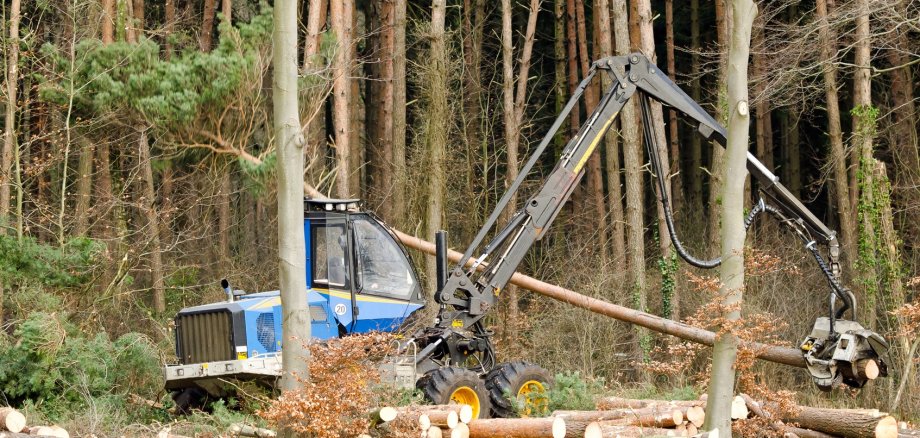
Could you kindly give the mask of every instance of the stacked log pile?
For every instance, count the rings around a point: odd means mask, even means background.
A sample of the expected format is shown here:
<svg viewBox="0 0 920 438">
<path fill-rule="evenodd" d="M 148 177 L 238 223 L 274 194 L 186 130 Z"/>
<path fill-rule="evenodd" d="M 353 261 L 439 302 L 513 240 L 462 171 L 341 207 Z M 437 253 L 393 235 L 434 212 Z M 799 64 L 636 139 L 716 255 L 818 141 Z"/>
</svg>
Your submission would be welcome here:
<svg viewBox="0 0 920 438">
<path fill-rule="evenodd" d="M 0 438 L 13 438 L 26 437 L 33 438 L 37 437 L 60 438 L 69 438 L 70 436 L 66 430 L 56 425 L 50 426 L 27 426 L 26 417 L 20 412 L 14 408 L 10 407 L 0 407 Z"/>
<path fill-rule="evenodd" d="M 373 436 L 388 438 L 416 437 L 427 438 L 546 438 L 685 437 L 718 438 L 718 431 L 702 431 L 706 410 L 706 400 L 679 401 L 643 400 L 607 397 L 597 401 L 597 409 L 590 411 L 558 410 L 546 418 L 472 419 L 472 409 L 464 405 L 414 406 L 399 408 L 383 408 L 370 416 L 376 420 L 371 431 Z M 908 429 L 906 423 L 897 423 L 892 416 L 874 409 L 830 409 L 799 406 L 778 418 L 773 418 L 770 413 L 779 409 L 764 409 L 764 405 L 741 393 L 733 399 L 731 411 L 733 420 L 760 418 L 765 420 L 776 436 L 791 438 L 909 438 L 920 437 L 920 431 Z"/>
</svg>

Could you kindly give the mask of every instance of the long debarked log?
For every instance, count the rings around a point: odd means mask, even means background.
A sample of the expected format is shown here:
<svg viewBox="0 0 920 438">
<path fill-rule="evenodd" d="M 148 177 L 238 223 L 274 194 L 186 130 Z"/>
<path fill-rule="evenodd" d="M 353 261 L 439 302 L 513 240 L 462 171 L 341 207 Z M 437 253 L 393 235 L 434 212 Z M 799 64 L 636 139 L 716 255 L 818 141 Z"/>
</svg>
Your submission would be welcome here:
<svg viewBox="0 0 920 438">
<path fill-rule="evenodd" d="M 685 324 L 586 296 L 559 286 L 550 284 L 516 272 L 510 282 L 520 287 L 556 300 L 625 322 L 638 325 L 660 333 L 674 336 L 692 342 L 712 346 L 716 337 L 715 333 Z M 777 363 L 802 368 L 806 366 L 801 352 L 793 348 L 773 346 L 757 343 L 749 343 L 744 346 L 755 351 L 758 358 Z M 405 246 L 433 255 L 435 251 L 435 245 L 419 238 L 394 230 L 397 237 Z M 456 264 L 462 257 L 461 253 L 449 249 L 448 258 Z M 473 261 L 468 259 L 467 266 Z"/>
<path fill-rule="evenodd" d="M 799 427 L 848 438 L 896 438 L 898 434 L 898 426 L 896 420 L 889 416 L 876 417 L 860 414 L 843 412 L 839 410 L 807 407 L 799 407 L 798 412 L 785 415 L 784 422 L 797 423 Z"/>
<path fill-rule="evenodd" d="M 566 422 L 561 418 L 546 418 L 489 419 L 479 419 L 471 421 L 468 425 L 470 438 L 496 438 L 500 437 L 509 438 L 563 438 L 566 434 Z"/>
<path fill-rule="evenodd" d="M 639 409 L 625 409 L 610 411 L 555 411 L 551 416 L 565 419 L 567 423 L 572 422 L 616 422 L 620 424 L 647 427 L 674 427 L 684 421 L 683 413 L 679 407 L 665 405 L 655 406 Z"/>
</svg>

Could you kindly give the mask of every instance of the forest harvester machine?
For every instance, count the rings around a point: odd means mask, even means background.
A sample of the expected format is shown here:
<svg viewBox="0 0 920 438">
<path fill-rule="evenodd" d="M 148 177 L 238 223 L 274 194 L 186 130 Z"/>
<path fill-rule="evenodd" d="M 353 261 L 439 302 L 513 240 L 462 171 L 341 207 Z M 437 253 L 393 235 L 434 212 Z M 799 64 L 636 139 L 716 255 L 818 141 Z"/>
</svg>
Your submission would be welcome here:
<svg viewBox="0 0 920 438">
<path fill-rule="evenodd" d="M 402 339 L 399 354 L 381 365 L 384 374 L 397 385 L 419 388 L 432 403 L 460 402 L 472 405 L 477 416 L 514 416 L 514 396 L 533 408 L 545 407 L 550 375 L 536 364 L 520 361 L 496 363 L 490 331 L 483 322 L 529 249 L 544 236 L 584 174 L 585 165 L 627 101 L 637 97 L 645 131 L 644 139 L 653 171 L 663 188 L 659 145 L 652 134 L 651 99 L 676 110 L 698 126 L 701 136 L 724 147 L 727 131 L 642 54 L 604 58 L 596 62 L 476 236 L 457 265 L 448 270 L 446 233 L 436 235 L 437 289 L 434 298 L 439 308 L 434 322 Z M 413 265 L 392 231 L 356 200 L 317 199 L 305 201 L 306 277 L 313 339 L 321 340 L 371 331 L 396 332 L 426 303 Z M 221 396 L 232 378 L 273 384 L 281 373 L 282 317 L 279 291 L 238 295 L 224 280 L 228 301 L 182 309 L 174 320 L 177 362 L 164 368 L 166 383 L 180 409 L 187 409 L 207 395 Z M 859 361 L 872 358 L 885 376 L 886 340 L 855 322 L 856 298 L 840 281 L 840 248 L 835 234 L 784 187 L 775 175 L 750 153 L 746 165 L 758 186 L 759 198 L 745 220 L 747 227 L 760 213 L 768 213 L 801 239 L 828 282 L 827 315 L 818 319 L 800 346 L 809 374 L 820 388 L 827 391 L 841 383 L 858 388 L 869 380 L 856 369 Z M 608 74 L 613 81 L 575 137 L 569 142 L 544 183 L 503 227 L 492 233 L 498 219 L 597 73 Z M 719 265 L 720 260 L 699 260 L 688 253 L 677 237 L 667 196 L 661 196 L 668 230 L 677 253 L 692 266 L 711 269 Z"/>
</svg>

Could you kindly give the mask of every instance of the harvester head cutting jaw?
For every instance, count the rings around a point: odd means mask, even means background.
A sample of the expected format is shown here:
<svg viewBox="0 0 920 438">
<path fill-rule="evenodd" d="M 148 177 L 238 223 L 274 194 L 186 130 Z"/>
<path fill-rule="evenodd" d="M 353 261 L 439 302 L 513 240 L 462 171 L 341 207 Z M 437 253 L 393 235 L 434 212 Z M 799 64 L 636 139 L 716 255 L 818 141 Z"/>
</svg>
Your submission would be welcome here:
<svg viewBox="0 0 920 438">
<path fill-rule="evenodd" d="M 862 388 L 869 380 L 887 376 L 887 366 L 885 360 L 889 346 L 886 340 L 879 334 L 865 328 L 855 321 L 837 319 L 832 322 L 829 317 L 821 317 L 816 320 L 812 332 L 806 337 L 801 346 L 808 369 L 816 385 L 823 391 L 829 391 L 842 383 L 855 388 Z"/>
</svg>

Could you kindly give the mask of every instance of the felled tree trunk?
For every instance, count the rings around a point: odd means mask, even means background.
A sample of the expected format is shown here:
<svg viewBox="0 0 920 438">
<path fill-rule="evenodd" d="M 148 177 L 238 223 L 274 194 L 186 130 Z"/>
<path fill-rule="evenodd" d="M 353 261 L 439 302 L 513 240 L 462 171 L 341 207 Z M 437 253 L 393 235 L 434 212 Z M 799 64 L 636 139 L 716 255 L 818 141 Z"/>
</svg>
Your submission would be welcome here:
<svg viewBox="0 0 920 438">
<path fill-rule="evenodd" d="M 786 414 L 784 421 L 797 423 L 800 427 L 847 438 L 894 438 L 898 436 L 898 429 L 896 420 L 890 416 L 882 416 L 876 417 L 869 415 L 847 412 L 841 410 L 804 407 L 800 407 L 797 413 Z"/>
</svg>

